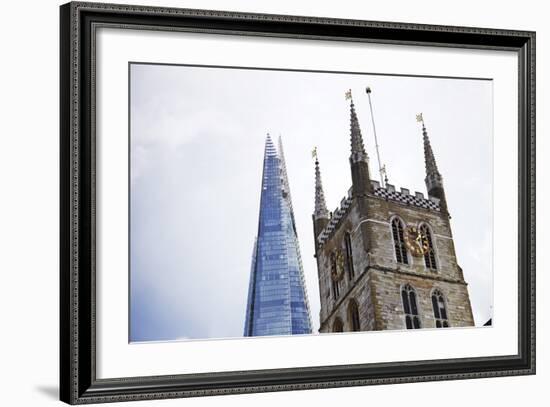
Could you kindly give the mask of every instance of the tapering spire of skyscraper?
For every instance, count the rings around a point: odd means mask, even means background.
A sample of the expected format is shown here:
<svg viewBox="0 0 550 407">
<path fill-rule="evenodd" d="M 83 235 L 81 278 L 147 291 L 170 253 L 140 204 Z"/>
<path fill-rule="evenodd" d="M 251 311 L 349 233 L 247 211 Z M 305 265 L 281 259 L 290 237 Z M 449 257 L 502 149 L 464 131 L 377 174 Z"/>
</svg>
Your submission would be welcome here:
<svg viewBox="0 0 550 407">
<path fill-rule="evenodd" d="M 423 136 L 424 152 L 426 175 L 425 181 L 428 193 L 429 196 L 437 198 L 440 200 L 440 205 L 443 210 L 447 210 L 445 197 L 443 183 L 443 178 L 440 172 L 439 172 L 428 134 L 423 117 L 422 113 L 417 115 L 417 121 L 422 123 L 422 132 Z"/>
<path fill-rule="evenodd" d="M 269 155 L 277 154 L 276 150 L 271 137 L 269 132 L 268 134 L 267 132 L 266 139 L 264 153 L 264 159 Z"/>
<path fill-rule="evenodd" d="M 347 100 L 350 100 L 350 127 L 351 149 L 350 161 L 351 167 L 353 189 L 353 193 L 357 196 L 364 195 L 371 191 L 370 175 L 368 165 L 368 156 L 365 149 L 359 123 L 355 109 L 351 89 L 345 94 Z"/>
<path fill-rule="evenodd" d="M 280 159 L 283 178 L 283 193 L 284 195 L 288 195 L 288 200 L 291 208 L 292 210 L 292 201 L 290 193 L 290 187 L 289 185 L 287 172 L 285 159 L 282 141 L 282 139 L 280 135 L 278 138 L 278 151 Z"/>
<path fill-rule="evenodd" d="M 279 152 L 274 146 L 269 134 L 266 139 L 264 158 L 258 230 L 253 252 L 244 332 L 244 336 L 311 334 L 311 319 L 295 221 L 290 196 L 290 192 L 281 141 L 279 139 Z"/>
</svg>

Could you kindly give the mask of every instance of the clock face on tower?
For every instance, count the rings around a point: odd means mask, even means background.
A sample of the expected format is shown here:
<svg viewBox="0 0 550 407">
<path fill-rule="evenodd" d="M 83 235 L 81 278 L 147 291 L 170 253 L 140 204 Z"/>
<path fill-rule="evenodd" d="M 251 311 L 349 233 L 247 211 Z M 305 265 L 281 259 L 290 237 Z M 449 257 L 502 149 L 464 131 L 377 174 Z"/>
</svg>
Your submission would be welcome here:
<svg viewBox="0 0 550 407">
<path fill-rule="evenodd" d="M 407 248 L 413 256 L 418 257 L 422 256 L 429 251 L 429 242 L 427 237 L 420 229 L 412 225 L 406 227 L 404 239 Z"/>
</svg>

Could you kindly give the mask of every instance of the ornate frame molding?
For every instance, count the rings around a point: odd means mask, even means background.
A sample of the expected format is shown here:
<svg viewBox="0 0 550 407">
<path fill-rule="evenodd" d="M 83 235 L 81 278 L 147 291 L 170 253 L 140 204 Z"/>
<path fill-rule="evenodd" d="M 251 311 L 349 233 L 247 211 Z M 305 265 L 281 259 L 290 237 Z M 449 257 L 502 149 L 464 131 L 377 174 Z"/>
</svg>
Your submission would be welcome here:
<svg viewBox="0 0 550 407">
<path fill-rule="evenodd" d="M 77 404 L 306 389 L 519 375 L 535 374 L 535 33 L 522 31 L 308 17 L 91 3 L 73 2 L 61 6 L 60 71 L 60 185 L 60 399 L 68 403 Z M 515 51 L 519 57 L 519 221 L 519 347 L 517 355 L 430 361 L 398 362 L 376 364 L 315 367 L 129 378 L 96 379 L 95 320 L 95 59 L 94 28 L 105 25 L 144 30 L 167 30 L 293 38 L 334 40 Z"/>
</svg>

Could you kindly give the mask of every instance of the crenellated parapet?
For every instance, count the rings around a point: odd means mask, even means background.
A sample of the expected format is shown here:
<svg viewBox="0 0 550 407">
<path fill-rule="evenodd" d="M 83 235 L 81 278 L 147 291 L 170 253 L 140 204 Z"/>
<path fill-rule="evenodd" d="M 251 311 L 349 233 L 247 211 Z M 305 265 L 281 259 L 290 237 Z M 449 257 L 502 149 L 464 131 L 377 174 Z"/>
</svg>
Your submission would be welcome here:
<svg viewBox="0 0 550 407">
<path fill-rule="evenodd" d="M 404 205 L 417 207 L 437 211 L 441 211 L 439 198 L 431 197 L 425 198 L 423 192 L 415 192 L 414 195 L 410 193 L 410 189 L 402 188 L 398 191 L 396 190 L 394 185 L 388 184 L 385 188 L 380 186 L 380 183 L 376 181 L 371 181 L 374 196 L 390 201 L 396 202 Z"/>
<path fill-rule="evenodd" d="M 352 192 L 351 188 L 348 192 L 348 196 L 343 198 L 342 199 L 339 207 L 334 210 L 331 214 L 330 220 L 326 226 L 317 237 L 317 243 L 321 246 L 326 242 L 339 227 L 341 222 L 345 217 L 349 210 L 351 206 L 353 198 L 352 197 Z"/>
<path fill-rule="evenodd" d="M 434 197 L 425 197 L 422 192 L 415 192 L 411 194 L 410 190 L 402 187 L 398 192 L 394 185 L 388 183 L 386 187 L 382 187 L 378 181 L 371 180 L 371 184 L 373 192 L 372 196 L 389 201 L 395 202 L 402 205 L 415 207 L 440 212 L 441 210 L 439 199 Z M 345 217 L 351 207 L 353 199 L 352 193 L 352 189 L 350 189 L 347 196 L 342 199 L 339 207 L 332 212 L 328 223 L 317 237 L 317 244 L 322 247 L 332 236 L 339 227 L 341 222 Z"/>
</svg>

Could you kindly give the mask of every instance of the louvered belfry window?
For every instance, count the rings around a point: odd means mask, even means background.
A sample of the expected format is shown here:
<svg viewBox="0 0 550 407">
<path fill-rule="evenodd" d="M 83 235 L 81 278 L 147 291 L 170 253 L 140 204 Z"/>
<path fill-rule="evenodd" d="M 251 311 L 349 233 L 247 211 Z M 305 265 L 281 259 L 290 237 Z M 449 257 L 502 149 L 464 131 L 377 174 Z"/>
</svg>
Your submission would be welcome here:
<svg viewBox="0 0 550 407">
<path fill-rule="evenodd" d="M 392 225 L 392 230 L 394 245 L 396 259 L 398 263 L 408 264 L 408 258 L 404 238 L 404 227 L 402 221 L 397 218 L 394 218 L 391 223 Z"/>
<path fill-rule="evenodd" d="M 407 283 L 403 288 L 401 294 L 402 295 L 403 307 L 405 315 L 406 329 L 417 329 L 421 328 L 421 324 L 418 310 L 416 294 L 415 290 Z"/>
<path fill-rule="evenodd" d="M 449 324 L 445 300 L 443 295 L 440 290 L 435 290 L 432 295 L 432 304 L 437 328 L 445 328 L 450 326 Z"/>
<path fill-rule="evenodd" d="M 437 270 L 435 254 L 432 237 L 429 227 L 426 225 L 422 225 L 420 229 L 421 229 L 421 234 L 426 237 L 426 239 L 428 242 L 428 249 L 424 255 L 424 258 L 426 267 L 432 270 Z"/>
</svg>

